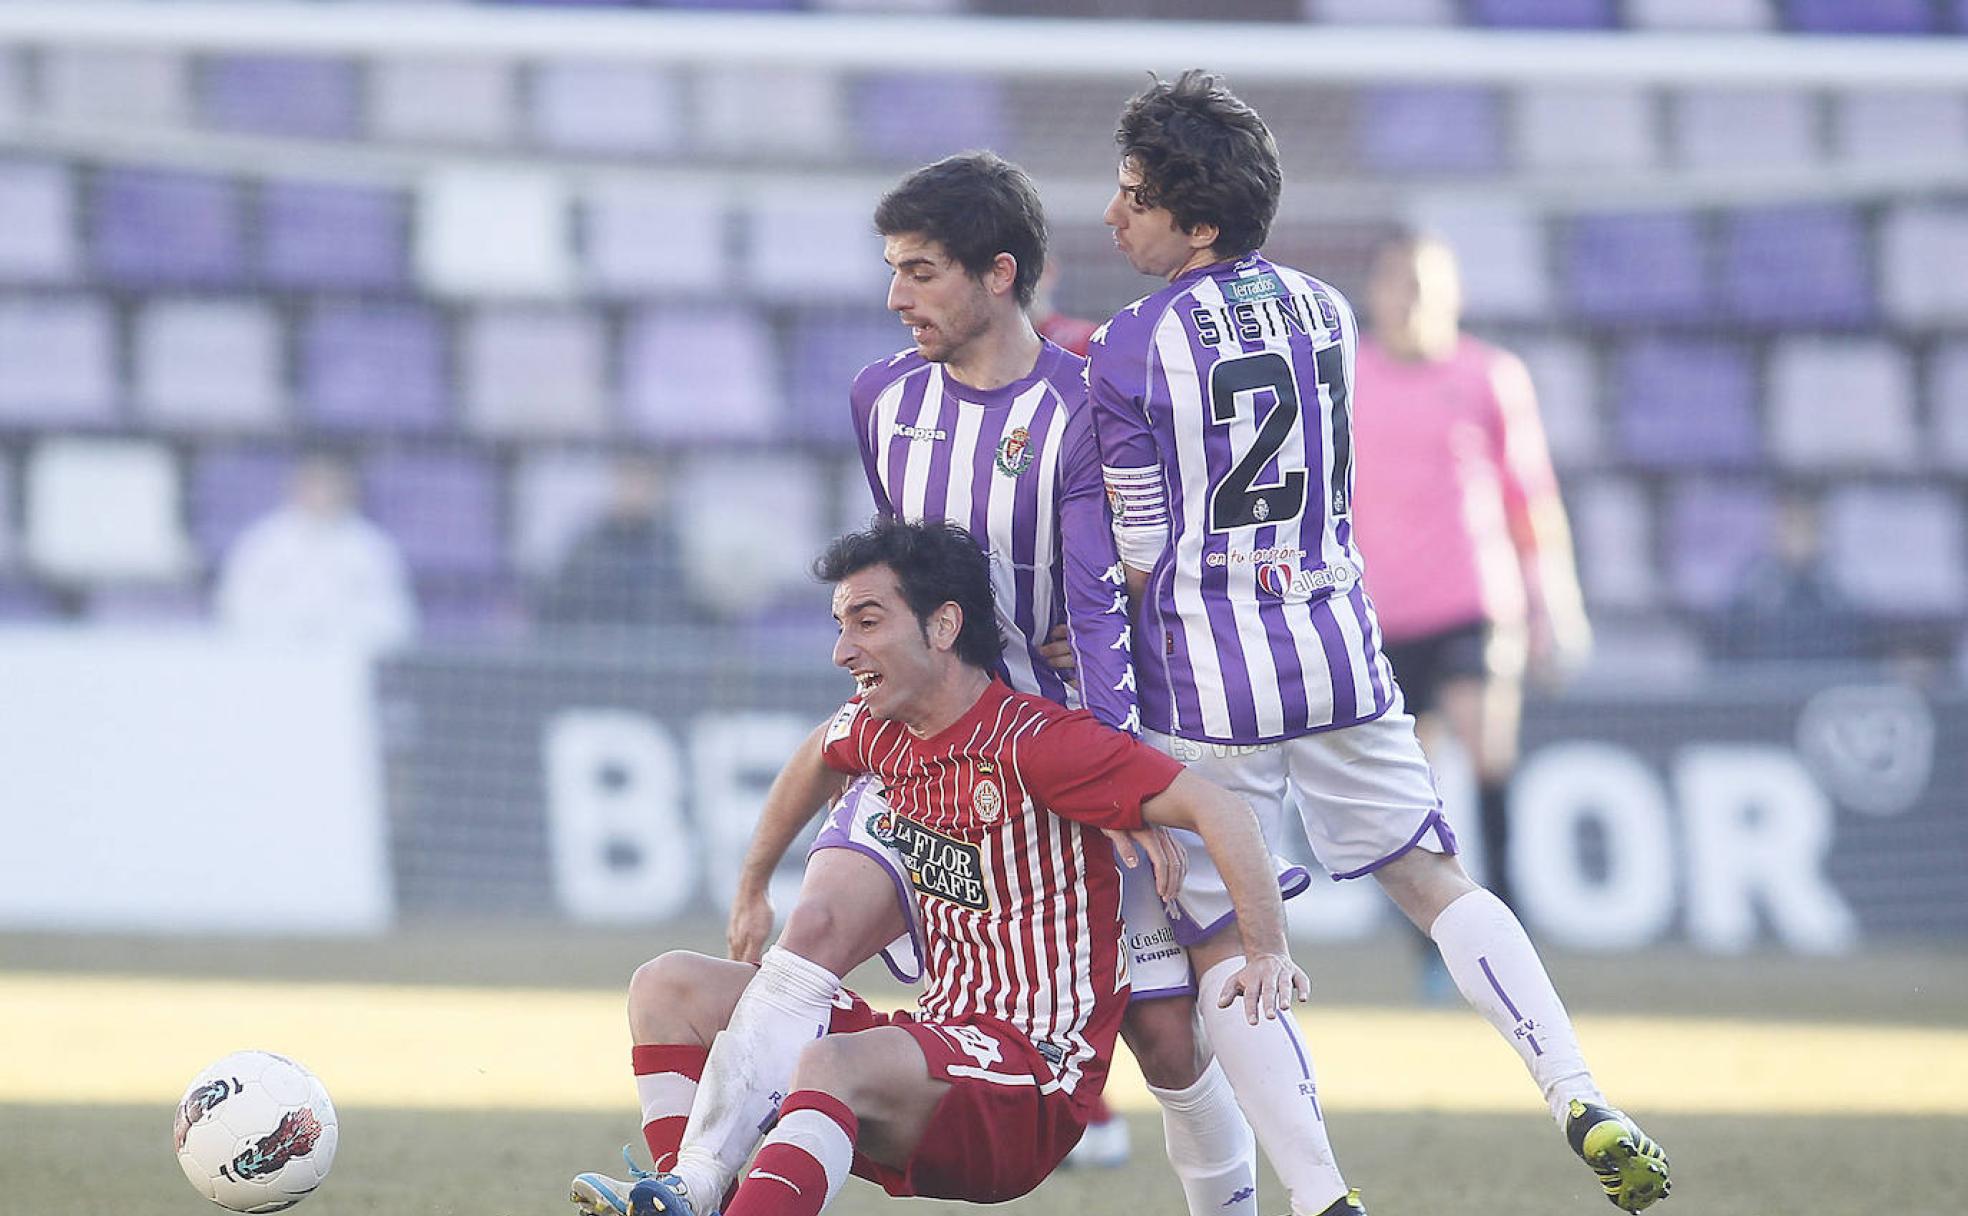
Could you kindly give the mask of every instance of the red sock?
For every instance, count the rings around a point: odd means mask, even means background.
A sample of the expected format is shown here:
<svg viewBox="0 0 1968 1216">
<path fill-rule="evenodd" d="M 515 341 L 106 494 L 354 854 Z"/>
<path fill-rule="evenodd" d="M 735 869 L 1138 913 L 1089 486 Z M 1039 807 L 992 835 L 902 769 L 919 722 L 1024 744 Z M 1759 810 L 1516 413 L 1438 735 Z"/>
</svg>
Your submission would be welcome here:
<svg viewBox="0 0 1968 1216">
<path fill-rule="evenodd" d="M 689 1112 L 710 1050 L 698 1045 L 636 1044 L 632 1051 L 632 1064 L 642 1109 L 643 1132 L 655 1169 L 660 1172 L 672 1168 L 688 1122 Z"/>
<path fill-rule="evenodd" d="M 797 1090 L 782 1105 L 779 1122 L 754 1159 L 723 1216 L 815 1216 L 836 1196 L 852 1165 L 858 1120 L 840 1100 L 819 1091 Z"/>
</svg>

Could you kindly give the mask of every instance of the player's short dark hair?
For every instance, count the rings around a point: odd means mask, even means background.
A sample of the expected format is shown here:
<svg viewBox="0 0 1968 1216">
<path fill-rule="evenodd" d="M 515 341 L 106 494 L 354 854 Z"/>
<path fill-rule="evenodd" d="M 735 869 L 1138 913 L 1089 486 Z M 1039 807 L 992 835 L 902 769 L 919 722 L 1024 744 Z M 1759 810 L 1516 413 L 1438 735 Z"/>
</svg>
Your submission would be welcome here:
<svg viewBox="0 0 1968 1216">
<path fill-rule="evenodd" d="M 813 565 L 816 577 L 833 584 L 875 565 L 888 565 L 895 573 L 903 598 L 926 633 L 927 618 L 944 603 L 955 602 L 962 612 L 962 622 L 953 649 L 959 659 L 988 672 L 996 670 L 1006 646 L 996 618 L 989 557 L 969 530 L 940 519 L 913 523 L 882 516 L 867 529 L 837 538 Z"/>
<path fill-rule="evenodd" d="M 988 151 L 973 151 L 947 157 L 912 172 L 880 199 L 874 213 L 875 229 L 883 236 L 914 234 L 938 242 L 971 276 L 982 279 L 1000 253 L 1010 253 L 1017 265 L 1013 291 L 1021 308 L 1030 306 L 1043 270 L 1047 244 L 1047 225 L 1035 185 L 1021 168 Z"/>
<path fill-rule="evenodd" d="M 1212 251 L 1223 257 L 1234 257 L 1262 247 L 1275 217 L 1282 189 L 1282 173 L 1276 142 L 1258 113 L 1229 90 L 1218 76 L 1192 68 L 1171 81 L 1157 79 L 1123 107 L 1115 140 L 1142 180 L 1135 199 L 1144 206 L 1166 208 L 1186 233 L 1204 224 L 1214 224 L 1220 232 Z"/>
</svg>

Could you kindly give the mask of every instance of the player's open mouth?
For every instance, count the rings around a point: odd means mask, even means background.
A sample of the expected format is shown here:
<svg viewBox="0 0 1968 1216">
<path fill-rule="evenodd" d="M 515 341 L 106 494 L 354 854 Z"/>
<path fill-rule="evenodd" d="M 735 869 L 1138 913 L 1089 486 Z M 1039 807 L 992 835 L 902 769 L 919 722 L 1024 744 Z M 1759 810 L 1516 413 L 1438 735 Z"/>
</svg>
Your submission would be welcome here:
<svg viewBox="0 0 1968 1216">
<path fill-rule="evenodd" d="M 863 694 L 868 693 L 882 682 L 882 678 L 879 674 L 872 672 L 858 672 L 852 674 L 856 683 L 858 691 Z"/>
</svg>

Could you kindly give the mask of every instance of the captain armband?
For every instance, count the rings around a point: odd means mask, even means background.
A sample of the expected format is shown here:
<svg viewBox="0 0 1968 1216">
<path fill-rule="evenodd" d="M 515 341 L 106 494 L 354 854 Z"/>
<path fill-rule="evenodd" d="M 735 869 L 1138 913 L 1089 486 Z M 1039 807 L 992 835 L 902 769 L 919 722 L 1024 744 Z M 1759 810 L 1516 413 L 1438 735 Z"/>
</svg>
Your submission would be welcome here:
<svg viewBox="0 0 1968 1216">
<path fill-rule="evenodd" d="M 1135 468 L 1102 467 L 1113 522 L 1113 530 L 1119 555 L 1126 564 L 1140 570 L 1150 570 L 1155 566 L 1168 542 L 1170 526 L 1162 471 L 1158 465 Z"/>
</svg>

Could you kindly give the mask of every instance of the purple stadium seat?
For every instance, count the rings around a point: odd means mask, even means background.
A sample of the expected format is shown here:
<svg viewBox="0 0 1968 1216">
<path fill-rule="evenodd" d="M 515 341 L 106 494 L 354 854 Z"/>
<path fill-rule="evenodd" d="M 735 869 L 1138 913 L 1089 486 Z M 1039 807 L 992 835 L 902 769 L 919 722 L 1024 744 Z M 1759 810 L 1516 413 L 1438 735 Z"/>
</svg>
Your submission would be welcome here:
<svg viewBox="0 0 1968 1216">
<path fill-rule="evenodd" d="M 653 7 L 664 8 L 739 11 L 798 11 L 805 7 L 803 0 L 653 0 Z"/>
<path fill-rule="evenodd" d="M 0 297 L 0 428 L 27 426 L 70 429 L 103 425 L 114 421 L 120 392 L 116 376 L 115 324 L 106 305 L 97 299 L 72 297 Z"/>
<path fill-rule="evenodd" d="M 1935 30 L 1934 12 L 1927 0 L 1784 0 L 1789 27 L 1802 32 L 1860 34 L 1924 34 Z"/>
<path fill-rule="evenodd" d="M 764 322 L 753 313 L 736 307 L 648 309 L 632 319 L 622 345 L 622 389 L 629 425 L 638 434 L 665 439 L 758 439 L 774 437 L 781 423 L 780 374 L 773 342 Z"/>
<path fill-rule="evenodd" d="M 1875 312 L 1864 227 L 1856 211 L 1838 206 L 1802 206 L 1738 212 L 1727 217 L 1722 232 L 1722 292 L 1725 311 L 1733 322 L 1792 327 L 1855 326 L 1870 322 Z"/>
<path fill-rule="evenodd" d="M 141 415 L 158 425 L 230 430 L 269 430 L 281 424 L 286 394 L 281 329 L 278 318 L 264 301 L 241 299 L 162 299 L 154 299 L 136 311 L 133 336 L 136 401 Z"/>
<path fill-rule="evenodd" d="M 1576 533 L 1581 577 L 1588 603 L 1595 608 L 1640 608 L 1653 605 L 1659 598 L 1660 582 L 1653 535 L 1654 515 L 1645 489 L 1632 479 L 1603 477 L 1576 479 L 1566 490 Z"/>
<path fill-rule="evenodd" d="M 1773 500 L 1767 488 L 1757 483 L 1681 479 L 1668 489 L 1664 526 L 1669 539 L 1669 577 L 1677 601 L 1684 607 L 1707 611 L 1723 607 L 1735 593 L 1748 564 L 1768 551 L 1774 516 Z"/>
<path fill-rule="evenodd" d="M 1499 96 L 1490 89 L 1472 86 L 1376 86 L 1361 91 L 1356 108 L 1353 141 L 1355 158 L 1366 167 L 1388 172 L 1482 172 L 1498 168 L 1503 161 L 1504 123 Z"/>
<path fill-rule="evenodd" d="M 333 289 L 394 288 L 404 281 L 407 268 L 407 224 L 404 201 L 391 191 L 303 182 L 279 182 L 266 185 L 261 202 L 263 239 L 262 270 L 268 282 L 284 286 Z"/>
<path fill-rule="evenodd" d="M 83 619 L 94 625 L 110 625 L 127 628 L 181 628 L 203 623 L 209 618 L 204 599 L 196 588 L 189 586 L 112 586 L 99 587 L 89 593 L 83 612 Z"/>
<path fill-rule="evenodd" d="M 56 596 L 46 588 L 38 584 L 18 579 L 0 577 L 0 623 L 13 624 L 36 624 L 49 623 L 62 619 L 64 615 L 62 607 Z"/>
<path fill-rule="evenodd" d="M 106 169 L 97 176 L 91 212 L 93 263 L 101 277 L 114 284 L 137 286 L 175 285 L 208 287 L 240 281 L 245 269 L 242 204 L 237 186 L 229 180 L 194 174 L 127 169 Z"/>
<path fill-rule="evenodd" d="M 39 57 L 40 102 L 47 116 L 62 122 L 111 123 L 128 126 L 186 126 L 191 106 L 192 66 L 188 56 L 165 51 L 128 48 L 65 47 L 49 45 Z"/>
<path fill-rule="evenodd" d="M 1910 468 L 1918 461 L 1920 442 L 1914 420 L 1914 373 L 1903 349 L 1881 338 L 1791 338 L 1776 343 L 1769 361 L 1770 424 L 1773 454 L 1787 467 L 1809 470 L 1864 468 L 1892 470 Z"/>
<path fill-rule="evenodd" d="M 361 102 L 358 66 L 352 61 L 306 56 L 262 56 L 218 55 L 208 59 L 203 69 L 200 112 L 205 123 L 222 130 L 331 139 L 352 137 L 358 131 Z"/>
<path fill-rule="evenodd" d="M 611 295 L 722 291 L 730 273 L 727 231 L 727 205 L 720 191 L 637 182 L 599 182 L 585 193 L 582 211 L 583 239 L 579 244 L 588 283 Z M 649 240 L 651 231 L 664 231 L 664 241 Z"/>
<path fill-rule="evenodd" d="M 444 336 L 438 316 L 419 306 L 394 304 L 334 304 L 317 307 L 305 320 L 299 337 L 299 383 L 304 416 L 315 425 L 332 430 L 428 431 L 444 426 L 448 415 Z"/>
<path fill-rule="evenodd" d="M 511 581 L 501 578 L 454 579 L 445 576 L 418 580 L 415 591 L 420 617 L 419 635 L 425 640 L 439 642 L 482 642 L 494 640 L 514 641 L 524 633 L 523 597 Z"/>
<path fill-rule="evenodd" d="M 187 506 L 191 538 L 206 564 L 216 563 L 247 528 L 280 505 L 296 463 L 295 455 L 283 450 L 254 447 L 225 447 L 200 451 L 191 461 L 187 481 Z"/>
<path fill-rule="evenodd" d="M 1932 424 L 1930 449 L 1940 466 L 1958 472 L 1968 472 L 1968 342 L 1956 340 L 1937 347 L 1930 357 L 1927 380 Z"/>
<path fill-rule="evenodd" d="M 854 377 L 864 366 L 910 347 L 908 333 L 893 315 L 884 311 L 846 313 L 829 310 L 798 316 L 792 323 L 790 345 L 791 416 L 787 423 L 790 434 L 826 443 L 851 445 L 854 441 L 848 414 L 848 393 Z"/>
<path fill-rule="evenodd" d="M 399 543 L 412 570 L 420 576 L 489 575 L 503 570 L 505 553 L 496 473 L 473 453 L 388 451 L 372 457 L 364 465 L 364 498 L 370 517 Z"/>
<path fill-rule="evenodd" d="M 1585 319 L 1605 322 L 1634 323 L 1695 320 L 1705 315 L 1709 295 L 1700 222 L 1692 215 L 1673 212 L 1587 215 L 1575 219 L 1566 238 L 1565 285 L 1575 311 Z"/>
<path fill-rule="evenodd" d="M 1652 468 L 1735 467 L 1754 465 L 1763 457 L 1756 416 L 1756 388 L 1753 368 L 1744 349 L 1715 341 L 1644 339 L 1629 343 L 1616 357 L 1613 377 L 1619 447 L 1634 464 Z"/>
<path fill-rule="evenodd" d="M 511 143 L 516 127 L 518 93 L 515 74 L 507 63 L 489 60 L 387 57 L 371 61 L 369 84 L 372 134 L 384 140 L 485 145 Z"/>
<path fill-rule="evenodd" d="M 1884 615 L 1954 615 L 1968 605 L 1968 576 L 1963 567 L 1963 503 L 1954 486 L 1895 482 L 1887 484 L 1854 484 L 1838 487 L 1827 494 L 1822 515 L 1827 553 L 1863 555 L 1863 560 L 1832 561 L 1829 568 L 1843 589 L 1857 604 Z"/>
<path fill-rule="evenodd" d="M 889 160 L 916 162 L 937 158 L 971 148 L 992 148 L 1015 157 L 1002 82 L 988 76 L 953 74 L 879 74 L 860 79 L 852 102 L 853 126 L 868 154 Z"/>
<path fill-rule="evenodd" d="M 12 568 L 18 548 L 16 528 L 13 467 L 4 450 L 0 450 L 0 573 Z"/>
<path fill-rule="evenodd" d="M 607 429 L 606 372 L 606 340 L 601 317 L 583 311 L 537 308 L 490 308 L 469 317 L 460 339 L 465 417 L 475 431 L 490 435 L 593 436 Z"/>
<path fill-rule="evenodd" d="M 583 61 L 548 61 L 537 66 L 533 72 L 531 126 L 537 138 L 548 147 L 583 152 L 622 154 L 664 153 L 678 150 L 685 136 L 684 98 L 677 75 L 645 64 Z"/>
<path fill-rule="evenodd" d="M 1833 113 L 1833 141 L 1839 155 L 1846 160 L 1864 163 L 1930 163 L 1937 156 L 1958 158 L 1968 153 L 1968 98 L 1953 90 L 1870 90 L 1837 96 Z"/>
<path fill-rule="evenodd" d="M 527 576 L 541 576 L 554 569 L 574 537 L 605 509 L 612 483 L 611 462 L 599 453 L 550 449 L 530 450 L 520 457 L 510 480 L 513 566 Z"/>
<path fill-rule="evenodd" d="M 1590 466 L 1599 461 L 1604 447 L 1599 377 L 1592 348 L 1583 342 L 1567 337 L 1548 337 L 1512 343 L 1512 348 L 1523 360 L 1531 376 L 1548 445 L 1555 463 L 1561 468 Z"/>
<path fill-rule="evenodd" d="M 1913 328 L 1958 328 L 1968 321 L 1968 277 L 1960 272 L 1968 256 L 1968 207 L 1945 203 L 1896 205 L 1889 210 L 1880 229 L 1881 295 L 1886 311 L 1894 318 Z"/>
<path fill-rule="evenodd" d="M 1800 89 L 1760 88 L 1689 88 L 1672 93 L 1669 108 L 1671 143 L 1676 159 L 1685 167 L 1733 171 L 1753 167 L 1799 168 L 1817 163 L 1820 157 L 1820 123 L 1816 97 Z"/>
<path fill-rule="evenodd" d="M 744 273 L 746 284 L 757 297 L 776 302 L 834 301 L 858 308 L 882 300 L 888 274 L 882 263 L 882 239 L 873 232 L 866 201 L 821 200 L 775 200 L 756 204 L 747 215 Z"/>
<path fill-rule="evenodd" d="M 1343 25 L 1449 26 L 1458 23 L 1457 7 L 1453 0 L 1304 0 L 1302 7 L 1307 20 Z"/>
<path fill-rule="evenodd" d="M 0 160 L 0 281 L 42 283 L 73 280 L 79 263 L 75 219 L 75 192 L 70 172 L 62 165 L 25 160 Z"/>
<path fill-rule="evenodd" d="M 1626 0 L 1625 13 L 1627 23 L 1637 29 L 1693 30 L 1762 30 L 1770 28 L 1773 23 L 1770 0 Z"/>
<path fill-rule="evenodd" d="M 1455 250 L 1460 265 L 1464 309 L 1471 317 L 1483 319 L 1516 318 L 1543 320 L 1552 311 L 1549 243 L 1543 217 L 1526 206 L 1504 201 L 1479 200 L 1467 201 L 1432 200 L 1414 210 L 1408 217 L 1420 228 L 1440 238 Z M 1284 233 L 1274 227 L 1274 244 Z"/>
<path fill-rule="evenodd" d="M 1613 0 L 1469 0 L 1468 8 L 1473 24 L 1489 26 L 1582 29 L 1610 28 L 1618 23 Z"/>
<path fill-rule="evenodd" d="M 1604 168 L 1638 170 L 1657 163 L 1654 109 L 1650 95 L 1639 87 L 1615 84 L 1598 86 L 1556 85 L 1532 86 L 1519 91 L 1516 98 L 1517 151 L 1527 165 L 1552 169 Z"/>
</svg>

